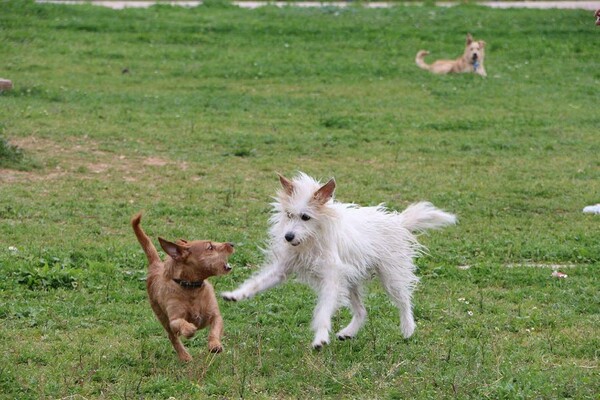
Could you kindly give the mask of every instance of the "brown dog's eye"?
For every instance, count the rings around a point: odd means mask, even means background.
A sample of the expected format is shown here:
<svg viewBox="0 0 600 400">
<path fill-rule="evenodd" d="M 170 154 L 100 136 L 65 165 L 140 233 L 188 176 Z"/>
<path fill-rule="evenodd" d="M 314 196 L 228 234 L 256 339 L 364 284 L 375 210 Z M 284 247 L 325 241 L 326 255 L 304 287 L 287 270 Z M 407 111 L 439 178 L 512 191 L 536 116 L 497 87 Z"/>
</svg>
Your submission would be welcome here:
<svg viewBox="0 0 600 400">
<path fill-rule="evenodd" d="M 209 243 L 208 248 L 207 246 L 207 250 L 214 250 L 214 245 L 213 247 L 212 243 Z"/>
</svg>

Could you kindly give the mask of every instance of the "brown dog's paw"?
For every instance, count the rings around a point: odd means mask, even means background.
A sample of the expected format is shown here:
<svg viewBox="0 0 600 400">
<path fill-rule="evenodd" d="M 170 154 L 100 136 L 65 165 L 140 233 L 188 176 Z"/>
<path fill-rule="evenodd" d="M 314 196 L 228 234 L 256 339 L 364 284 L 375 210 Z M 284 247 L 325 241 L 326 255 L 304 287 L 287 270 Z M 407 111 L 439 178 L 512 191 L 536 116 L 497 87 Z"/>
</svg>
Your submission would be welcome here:
<svg viewBox="0 0 600 400">
<path fill-rule="evenodd" d="M 221 344 L 216 344 L 214 345 L 210 345 L 209 348 L 210 352 L 213 353 L 221 353 L 223 350 L 223 348 Z"/>
<path fill-rule="evenodd" d="M 187 338 L 192 338 L 195 334 L 197 330 L 197 327 L 192 324 L 188 323 L 182 325 L 180 330 L 180 334 Z"/>
</svg>

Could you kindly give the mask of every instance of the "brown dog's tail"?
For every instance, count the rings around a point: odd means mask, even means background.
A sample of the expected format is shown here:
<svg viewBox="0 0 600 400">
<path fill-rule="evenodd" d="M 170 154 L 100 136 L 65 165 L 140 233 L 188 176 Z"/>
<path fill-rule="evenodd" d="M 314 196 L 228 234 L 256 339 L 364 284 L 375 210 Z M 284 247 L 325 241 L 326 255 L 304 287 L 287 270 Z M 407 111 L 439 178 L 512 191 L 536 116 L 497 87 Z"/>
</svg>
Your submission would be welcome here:
<svg viewBox="0 0 600 400">
<path fill-rule="evenodd" d="M 429 52 L 425 50 L 420 50 L 417 54 L 415 59 L 416 65 L 423 69 L 428 70 L 430 70 L 430 65 L 426 64 L 423 58 L 429 54 Z"/>
<path fill-rule="evenodd" d="M 135 234 L 145 253 L 148 259 L 149 265 L 151 266 L 161 261 L 158 253 L 155 247 L 149 238 L 145 233 L 141 227 L 140 223 L 141 221 L 142 213 L 140 212 L 133 217 L 131 221 L 132 226 Z"/>
</svg>

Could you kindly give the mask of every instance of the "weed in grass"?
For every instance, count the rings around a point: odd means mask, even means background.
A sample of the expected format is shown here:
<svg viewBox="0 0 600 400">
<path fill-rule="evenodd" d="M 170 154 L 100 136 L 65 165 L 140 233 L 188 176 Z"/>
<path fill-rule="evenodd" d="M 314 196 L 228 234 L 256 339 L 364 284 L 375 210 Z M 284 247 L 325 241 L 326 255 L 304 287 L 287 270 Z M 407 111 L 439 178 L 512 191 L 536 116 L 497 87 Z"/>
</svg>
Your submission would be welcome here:
<svg viewBox="0 0 600 400">
<path fill-rule="evenodd" d="M 0 166 L 5 167 L 13 165 L 18 165 L 23 159 L 23 154 L 21 149 L 16 146 L 9 144 L 4 138 L 0 138 Z"/>
<path fill-rule="evenodd" d="M 0 134 L 0 169 L 4 168 L 22 171 L 28 171 L 39 167 L 38 163 L 26 155 L 22 148 L 16 145 L 12 144 Z M 0 125 L 0 133 L 4 130 Z"/>
<path fill-rule="evenodd" d="M 32 290 L 38 289 L 72 288 L 77 286 L 77 280 L 70 272 L 63 269 L 50 266 L 44 262 L 39 262 L 43 265 L 26 270 L 22 270 L 14 273 L 13 275 L 16 282 Z"/>
</svg>

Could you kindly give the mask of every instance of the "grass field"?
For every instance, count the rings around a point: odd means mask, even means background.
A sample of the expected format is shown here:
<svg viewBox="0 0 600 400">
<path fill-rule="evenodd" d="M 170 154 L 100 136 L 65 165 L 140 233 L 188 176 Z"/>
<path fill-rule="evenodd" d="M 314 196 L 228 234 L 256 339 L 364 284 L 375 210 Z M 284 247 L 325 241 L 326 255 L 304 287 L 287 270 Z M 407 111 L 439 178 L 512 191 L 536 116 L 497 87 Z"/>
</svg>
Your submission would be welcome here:
<svg viewBox="0 0 600 400">
<path fill-rule="evenodd" d="M 471 6 L 440 8 L 414 6 L 380 10 L 274 8 L 243 10 L 215 1 L 195 9 L 160 7 L 116 11 L 90 6 L 57 6 L 0 0 L 0 77 L 11 79 L 15 89 L 0 96 L 0 399 L 156 399 L 247 398 L 422 399 L 452 398 L 529 399 L 597 399 L 600 383 L 600 276 L 600 217 L 581 213 L 583 207 L 600 201 L 598 29 L 589 11 L 497 10 Z M 409 340 L 401 339 L 398 314 L 376 282 L 371 285 L 367 302 L 370 320 L 355 341 L 335 342 L 320 352 L 310 351 L 310 321 L 315 295 L 294 281 L 240 304 L 219 303 L 226 323 L 223 354 L 208 354 L 205 330 L 186 343 L 195 361 L 181 365 L 146 301 L 145 259 L 128 223 L 131 215 L 144 209 L 144 228 L 153 237 L 225 240 L 237 243 L 233 274 L 211 280 L 218 292 L 233 288 L 260 267 L 271 198 L 278 186 L 276 171 L 290 176 L 300 169 L 323 180 L 335 175 L 338 200 L 372 206 L 383 201 L 398 211 L 414 201 L 427 200 L 459 215 L 460 225 L 420 238 L 430 253 L 418 260 L 421 283 L 415 296 L 416 334 Z M 436 76 L 416 68 L 413 58 L 419 48 L 432 51 L 427 60 L 459 56 L 467 32 L 487 41 L 487 80 L 473 75 Z M 348 322 L 349 313 L 342 309 L 334 318 L 334 330 Z M 552 267 L 568 274 L 566 279 L 551 278 Z"/>
</svg>

